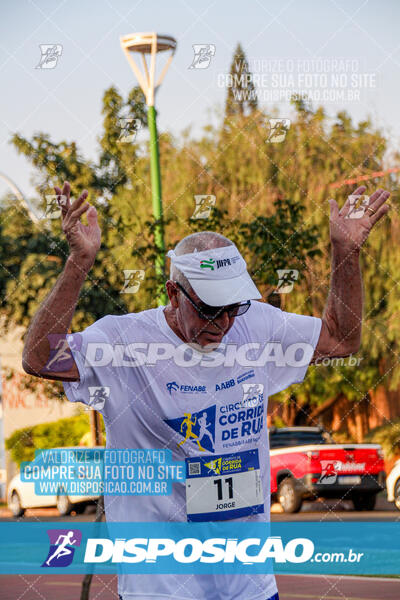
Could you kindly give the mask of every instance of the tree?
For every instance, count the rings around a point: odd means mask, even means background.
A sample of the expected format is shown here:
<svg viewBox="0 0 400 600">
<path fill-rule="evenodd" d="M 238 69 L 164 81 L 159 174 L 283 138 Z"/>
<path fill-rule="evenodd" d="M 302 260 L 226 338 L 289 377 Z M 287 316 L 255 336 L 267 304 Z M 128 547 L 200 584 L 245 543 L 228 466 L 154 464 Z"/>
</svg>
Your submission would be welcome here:
<svg viewBox="0 0 400 600">
<path fill-rule="evenodd" d="M 257 109 L 258 105 L 256 90 L 253 81 L 253 77 L 249 69 L 248 61 L 240 43 L 238 43 L 234 53 L 233 59 L 231 64 L 228 82 L 228 90 L 225 108 L 225 114 L 226 118 L 231 118 L 235 116 L 246 116 Z"/>
<path fill-rule="evenodd" d="M 265 299 L 278 285 L 277 269 L 296 269 L 300 273 L 291 293 L 279 295 L 282 308 L 298 313 L 321 315 L 329 288 L 330 260 L 327 199 L 333 195 L 341 204 L 354 186 L 332 187 L 343 180 L 381 170 L 387 145 L 385 137 L 368 119 L 356 125 L 343 110 L 332 118 L 302 99 L 294 98 L 290 126 L 283 143 L 269 143 L 266 125 L 271 114 L 247 103 L 235 107 L 232 88 L 228 92 L 226 113 L 217 125 L 207 125 L 199 138 L 193 138 L 188 130 L 176 139 L 167 131 L 160 136 L 160 149 L 166 241 L 169 248 L 184 236 L 199 230 L 216 230 L 232 238 L 242 251 Z M 154 271 L 155 252 L 147 141 L 140 142 L 140 134 L 129 144 L 120 141 L 122 118 L 134 118 L 145 128 L 146 110 L 140 91 L 135 88 L 125 100 L 115 88 L 110 88 L 103 96 L 103 130 L 99 139 L 99 152 L 96 161 L 85 160 L 75 143 L 54 142 L 45 134 L 38 134 L 29 140 L 19 135 L 14 136 L 13 143 L 37 168 L 37 203 L 44 207 L 44 195 L 51 192 L 54 183 L 69 179 L 75 192 L 86 186 L 98 209 L 103 233 L 101 250 L 83 290 L 72 326 L 74 330 L 80 329 L 106 314 L 122 314 L 155 306 L 154 290 L 158 283 Z M 400 266 L 400 251 L 397 244 L 399 221 L 395 210 L 390 218 L 383 219 L 362 251 L 365 286 L 365 318 L 361 368 L 341 365 L 311 367 L 305 382 L 276 397 L 292 420 L 314 423 L 345 398 L 351 405 L 347 412 L 356 416 L 374 403 L 377 388 L 397 389 L 400 382 L 399 352 L 400 322 L 398 318 L 400 304 L 396 282 Z M 6 292 L 8 317 L 26 325 L 62 267 L 67 248 L 57 220 L 51 221 L 48 229 L 35 227 L 22 211 L 16 220 L 7 206 L 0 210 L 0 233 L 3 250 L 0 283 Z M 216 204 L 207 220 L 193 218 L 194 196 L 199 194 L 215 195 Z M 136 294 L 121 294 L 126 269 L 144 270 L 145 277 Z M 398 205 L 398 175 L 369 182 L 370 189 L 376 184 L 393 190 L 392 204 Z M 239 47 L 234 53 L 241 56 Z"/>
</svg>

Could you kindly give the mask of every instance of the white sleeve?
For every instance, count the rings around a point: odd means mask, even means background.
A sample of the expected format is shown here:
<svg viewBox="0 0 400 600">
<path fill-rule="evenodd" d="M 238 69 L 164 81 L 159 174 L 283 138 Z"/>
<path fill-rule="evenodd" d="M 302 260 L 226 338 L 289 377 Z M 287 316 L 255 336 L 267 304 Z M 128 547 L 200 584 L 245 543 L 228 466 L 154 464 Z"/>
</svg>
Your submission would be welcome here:
<svg viewBox="0 0 400 600">
<path fill-rule="evenodd" d="M 270 325 L 268 341 L 280 343 L 280 349 L 276 360 L 268 361 L 267 366 L 269 386 L 268 394 L 272 395 L 284 390 L 294 383 L 301 383 L 305 376 L 319 339 L 322 323 L 320 318 L 285 312 L 277 308 L 269 306 L 269 310 L 266 316 Z"/>
<path fill-rule="evenodd" d="M 69 401 L 80 402 L 91 406 L 100 412 L 104 411 L 107 398 L 110 394 L 112 382 L 116 375 L 115 370 L 112 366 L 112 350 L 114 346 L 120 339 L 119 331 L 116 322 L 116 317 L 108 316 L 97 321 L 82 332 L 68 335 L 67 339 L 81 379 L 75 382 L 63 382 L 64 390 Z"/>
</svg>

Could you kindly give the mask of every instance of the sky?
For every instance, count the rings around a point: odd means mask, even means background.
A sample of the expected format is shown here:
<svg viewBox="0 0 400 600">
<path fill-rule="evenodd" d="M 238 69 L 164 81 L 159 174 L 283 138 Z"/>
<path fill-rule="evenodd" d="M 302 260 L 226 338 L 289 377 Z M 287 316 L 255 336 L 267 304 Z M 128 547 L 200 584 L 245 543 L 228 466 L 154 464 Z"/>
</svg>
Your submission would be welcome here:
<svg viewBox="0 0 400 600">
<path fill-rule="evenodd" d="M 0 7 L 0 74 L 1 80 L 0 111 L 0 172 L 10 177 L 28 198 L 34 194 L 31 165 L 8 143 L 12 134 L 17 131 L 29 139 L 36 132 L 48 133 L 54 142 L 75 140 L 85 157 L 96 158 L 101 124 L 101 98 L 105 89 L 114 84 L 123 95 L 137 83 L 120 47 L 119 36 L 135 32 L 154 31 L 171 35 L 177 40 L 177 49 L 170 68 L 156 98 L 159 131 L 168 130 L 177 135 L 189 125 L 196 136 L 210 119 L 210 110 L 222 109 L 227 92 L 226 79 L 235 46 L 240 40 L 257 80 L 260 106 L 270 111 L 275 107 L 279 117 L 290 118 L 290 108 L 286 100 L 288 94 L 298 91 L 308 92 L 316 105 L 323 105 L 332 119 L 339 110 L 346 109 L 356 121 L 370 117 L 389 137 L 394 149 L 400 139 L 400 115 L 398 107 L 400 72 L 400 3 L 395 0 L 280 0 L 250 0 L 240 2 L 236 0 L 62 0 L 2 0 Z M 39 68 L 42 44 L 55 44 L 62 47 L 54 68 Z M 207 68 L 190 68 L 195 55 L 192 47 L 196 45 L 210 45 L 212 55 Z M 8 189 L 0 182 L 0 196 Z"/>
</svg>

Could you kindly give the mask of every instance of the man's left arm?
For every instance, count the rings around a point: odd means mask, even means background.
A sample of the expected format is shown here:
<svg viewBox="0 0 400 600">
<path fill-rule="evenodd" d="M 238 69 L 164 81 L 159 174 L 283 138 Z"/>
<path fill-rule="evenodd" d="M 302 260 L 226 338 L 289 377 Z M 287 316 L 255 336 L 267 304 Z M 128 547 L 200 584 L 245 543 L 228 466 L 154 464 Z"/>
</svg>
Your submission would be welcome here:
<svg viewBox="0 0 400 600">
<path fill-rule="evenodd" d="M 372 228 L 388 211 L 390 207 L 385 203 L 391 193 L 379 188 L 369 199 L 369 203 L 362 215 L 358 214 L 356 218 L 349 217 L 354 207 L 354 198 L 364 194 L 366 188 L 362 186 L 356 189 L 354 193 L 350 195 L 340 212 L 335 200 L 330 200 L 330 232 L 332 259 L 330 289 L 322 320 L 321 332 L 311 363 L 324 357 L 344 357 L 359 351 L 361 339 L 363 300 L 362 278 L 359 260 L 361 247 L 366 240 Z"/>
</svg>

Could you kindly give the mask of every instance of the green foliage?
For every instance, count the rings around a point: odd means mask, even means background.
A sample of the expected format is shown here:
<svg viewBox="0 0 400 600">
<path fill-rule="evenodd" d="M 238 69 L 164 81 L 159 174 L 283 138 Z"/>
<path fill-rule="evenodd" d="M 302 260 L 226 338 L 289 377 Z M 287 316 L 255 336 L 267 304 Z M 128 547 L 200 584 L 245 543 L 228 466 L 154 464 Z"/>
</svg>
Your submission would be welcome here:
<svg viewBox="0 0 400 600">
<path fill-rule="evenodd" d="M 268 118 L 277 116 L 275 111 L 261 111 L 255 103 L 234 104 L 233 89 L 229 89 L 225 113 L 216 124 L 208 124 L 199 138 L 193 138 L 187 129 L 177 140 L 167 131 L 159 137 L 166 248 L 172 247 L 184 236 L 199 230 L 217 230 L 235 241 L 248 261 L 250 271 L 266 299 L 278 283 L 277 268 L 298 269 L 299 277 L 291 294 L 280 294 L 283 309 L 304 314 L 322 315 L 328 291 L 330 275 L 329 212 L 327 199 L 334 197 L 341 205 L 355 185 L 337 185 L 346 180 L 381 170 L 387 146 L 386 138 L 368 119 L 357 124 L 343 111 L 332 117 L 298 97 L 293 99 L 290 128 L 283 143 L 268 143 Z M 37 133 L 29 140 L 16 133 L 11 142 L 36 168 L 36 206 L 44 208 L 45 194 L 52 193 L 52 186 L 67 179 L 71 182 L 74 197 L 85 187 L 89 192 L 89 200 L 97 206 L 102 233 L 102 246 L 82 292 L 72 325 L 78 331 L 106 314 L 123 314 L 156 306 L 156 291 L 161 282 L 155 277 L 154 264 L 156 255 L 150 181 L 146 107 L 140 89 L 134 88 L 126 99 L 112 86 L 103 95 L 103 127 L 96 161 L 85 159 L 74 142 L 53 142 L 46 133 Z M 400 369 L 397 357 L 400 351 L 400 303 L 397 282 L 400 267 L 399 220 L 394 209 L 390 217 L 382 220 L 363 249 L 362 260 L 365 285 L 365 318 L 360 367 L 313 367 L 302 385 L 280 395 L 282 401 L 294 392 L 299 405 L 313 407 L 341 393 L 356 403 L 379 383 L 393 389 L 400 384 Z M 52 220 L 47 228 L 36 228 L 24 213 L 7 204 L 0 211 L 0 290 L 6 294 L 7 318 L 26 325 L 53 284 L 65 260 L 67 247 L 58 221 Z M 208 220 L 192 219 L 195 194 L 212 194 L 216 196 L 216 206 Z M 120 118 L 138 118 L 143 127 L 134 143 L 120 143 Z M 145 279 L 137 294 L 121 294 L 124 282 L 123 269 L 145 270 Z M 399 203 L 398 174 L 368 182 L 368 192 L 379 185 L 392 191 L 392 203 L 396 209 Z M 245 71 L 249 68 L 239 45 L 232 66 L 232 74 L 239 63 Z"/>
<path fill-rule="evenodd" d="M 390 459 L 397 455 L 400 455 L 400 419 L 371 430 L 365 437 L 364 442 L 372 443 L 376 443 L 381 445 L 386 459 Z"/>
<path fill-rule="evenodd" d="M 236 48 L 230 68 L 230 79 L 225 107 L 226 125 L 228 125 L 229 119 L 238 115 L 243 116 L 257 109 L 257 99 L 255 87 L 253 81 L 252 75 L 249 70 L 249 66 L 244 52 L 239 42 Z"/>
<path fill-rule="evenodd" d="M 64 418 L 54 422 L 40 424 L 34 426 L 16 430 L 10 437 L 6 439 L 6 449 L 10 451 L 11 457 L 13 461 L 20 465 L 22 461 L 30 461 L 34 459 L 35 455 L 35 450 L 72 446 L 78 446 L 83 436 L 90 431 L 89 421 L 89 417 L 88 413 L 83 413 L 76 416 L 68 418 Z"/>
</svg>

